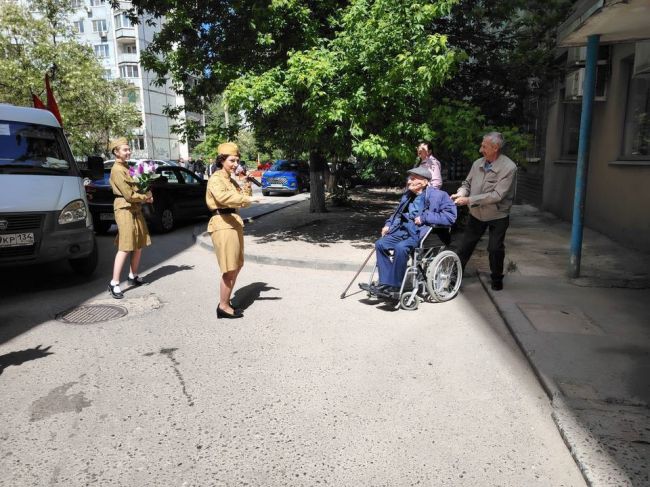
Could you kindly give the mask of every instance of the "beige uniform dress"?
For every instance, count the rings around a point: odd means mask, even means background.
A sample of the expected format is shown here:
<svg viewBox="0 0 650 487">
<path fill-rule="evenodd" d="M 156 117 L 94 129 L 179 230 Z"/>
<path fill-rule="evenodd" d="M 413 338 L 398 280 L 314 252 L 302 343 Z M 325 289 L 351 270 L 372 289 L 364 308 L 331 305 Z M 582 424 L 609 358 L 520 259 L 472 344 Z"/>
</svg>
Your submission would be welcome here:
<svg viewBox="0 0 650 487">
<path fill-rule="evenodd" d="M 209 178 L 206 194 L 206 203 L 210 210 L 214 211 L 220 209 L 236 209 L 233 213 L 221 214 L 214 214 L 209 222 L 207 230 L 210 234 L 221 272 L 225 273 L 242 267 L 244 262 L 243 221 L 236 210 L 238 208 L 250 206 L 252 193 L 250 187 L 244 190 L 223 170 L 218 170 Z"/>
<path fill-rule="evenodd" d="M 119 251 L 132 251 L 142 248 L 151 244 L 149 233 L 142 211 L 142 203 L 146 201 L 147 196 L 137 192 L 135 184 L 129 173 L 127 165 L 120 161 L 116 161 L 111 169 L 110 184 L 115 197 L 114 204 L 115 221 L 118 227 L 118 234 L 115 241 Z"/>
</svg>

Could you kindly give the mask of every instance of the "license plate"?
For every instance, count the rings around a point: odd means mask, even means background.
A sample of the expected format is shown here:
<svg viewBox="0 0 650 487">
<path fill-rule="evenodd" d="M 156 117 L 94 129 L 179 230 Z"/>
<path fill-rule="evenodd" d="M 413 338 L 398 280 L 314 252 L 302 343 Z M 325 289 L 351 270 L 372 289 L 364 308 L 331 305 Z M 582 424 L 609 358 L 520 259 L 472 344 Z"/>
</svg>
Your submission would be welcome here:
<svg viewBox="0 0 650 487">
<path fill-rule="evenodd" d="M 275 188 L 282 188 L 285 187 L 281 184 L 271 184 L 270 187 Z"/>
<path fill-rule="evenodd" d="M 34 245 L 34 233 L 18 233 L 16 234 L 8 234 L 0 235 L 0 247 L 10 247 L 29 246 Z"/>
<path fill-rule="evenodd" d="M 115 221 L 114 220 L 114 213 L 100 213 L 100 220 L 104 221 L 105 220 Z"/>
</svg>

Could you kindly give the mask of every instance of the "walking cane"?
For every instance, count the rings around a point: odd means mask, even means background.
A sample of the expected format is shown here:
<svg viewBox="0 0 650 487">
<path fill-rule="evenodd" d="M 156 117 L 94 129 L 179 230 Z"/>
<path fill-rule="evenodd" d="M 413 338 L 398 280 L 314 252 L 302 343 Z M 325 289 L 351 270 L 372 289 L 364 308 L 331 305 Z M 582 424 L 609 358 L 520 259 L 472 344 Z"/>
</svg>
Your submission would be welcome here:
<svg viewBox="0 0 650 487">
<path fill-rule="evenodd" d="M 367 257 L 354 276 L 348 285 L 340 296 L 340 299 L 344 299 L 346 293 L 361 272 L 365 267 L 365 266 L 376 250 L 373 248 L 370 253 Z"/>
</svg>

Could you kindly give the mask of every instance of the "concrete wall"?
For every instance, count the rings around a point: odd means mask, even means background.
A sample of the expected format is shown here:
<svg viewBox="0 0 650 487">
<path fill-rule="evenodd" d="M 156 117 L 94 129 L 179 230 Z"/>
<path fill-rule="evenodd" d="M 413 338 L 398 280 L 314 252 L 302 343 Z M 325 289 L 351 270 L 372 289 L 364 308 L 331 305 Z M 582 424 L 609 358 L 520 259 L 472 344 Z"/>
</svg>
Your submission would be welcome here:
<svg viewBox="0 0 650 487">
<path fill-rule="evenodd" d="M 650 161 L 629 163 L 622 158 L 625 113 L 628 91 L 628 66 L 623 60 L 634 54 L 634 43 L 613 45 L 606 101 L 594 103 L 585 212 L 585 225 L 632 247 L 647 250 L 650 246 Z M 543 201 L 543 208 L 550 211 L 567 220 L 571 220 L 575 185 L 576 161 L 562 160 L 560 153 L 563 127 L 563 104 L 558 86 L 551 95 L 547 132 Z"/>
</svg>

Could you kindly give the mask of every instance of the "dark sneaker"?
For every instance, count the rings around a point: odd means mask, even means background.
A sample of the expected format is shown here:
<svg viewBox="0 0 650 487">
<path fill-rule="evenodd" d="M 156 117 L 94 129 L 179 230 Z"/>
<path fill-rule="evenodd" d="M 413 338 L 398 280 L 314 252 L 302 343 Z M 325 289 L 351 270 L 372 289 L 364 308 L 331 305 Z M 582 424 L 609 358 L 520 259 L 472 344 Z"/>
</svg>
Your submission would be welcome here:
<svg viewBox="0 0 650 487">
<path fill-rule="evenodd" d="M 109 283 L 108 288 L 110 294 L 111 294 L 113 298 L 118 299 L 122 299 L 124 296 L 119 286 L 119 284 L 114 286 L 113 285 Z"/>
<path fill-rule="evenodd" d="M 492 281 L 491 284 L 491 289 L 495 291 L 499 291 L 503 289 L 503 282 L 501 281 Z"/>
</svg>

